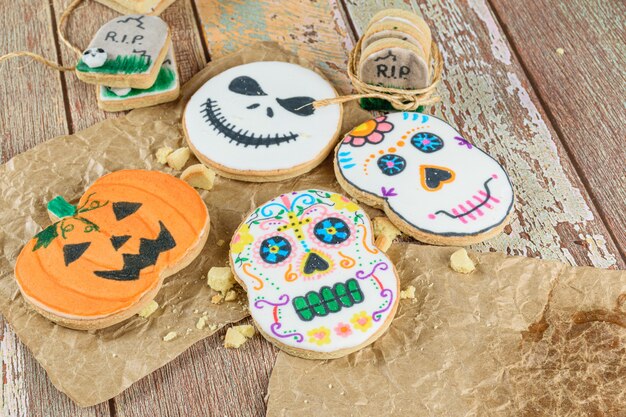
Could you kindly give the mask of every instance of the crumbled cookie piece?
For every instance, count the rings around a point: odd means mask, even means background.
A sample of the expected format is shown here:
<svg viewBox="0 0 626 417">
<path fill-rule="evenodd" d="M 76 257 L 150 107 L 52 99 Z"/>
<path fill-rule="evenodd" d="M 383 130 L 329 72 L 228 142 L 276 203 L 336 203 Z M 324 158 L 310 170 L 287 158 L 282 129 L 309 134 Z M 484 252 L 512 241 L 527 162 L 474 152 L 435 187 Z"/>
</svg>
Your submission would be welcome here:
<svg viewBox="0 0 626 417">
<path fill-rule="evenodd" d="M 229 348 L 238 348 L 244 344 L 247 340 L 247 338 L 233 327 L 232 327 L 227 330 L 224 341 L 224 347 Z"/>
<path fill-rule="evenodd" d="M 163 341 L 167 342 L 172 340 L 176 338 L 178 335 L 176 334 L 178 333 L 173 331 L 168 333 L 163 337 Z"/>
<path fill-rule="evenodd" d="M 450 264 L 452 269 L 457 272 L 461 273 L 468 274 L 475 270 L 475 265 L 468 255 L 466 249 L 462 248 L 453 253 L 450 258 Z"/>
<path fill-rule="evenodd" d="M 392 243 L 395 238 L 401 234 L 398 228 L 395 227 L 388 218 L 384 217 L 375 217 L 373 220 L 373 224 L 375 240 L 375 244 L 378 248 L 384 252 L 388 250 Z"/>
<path fill-rule="evenodd" d="M 202 330 L 206 325 L 206 318 L 204 317 L 200 317 L 197 322 L 196 324 L 196 328 L 200 330 Z"/>
<path fill-rule="evenodd" d="M 207 277 L 207 282 L 210 287 L 214 290 L 219 292 L 224 295 L 232 288 L 235 282 L 231 269 L 228 267 L 212 267 L 209 271 Z"/>
<path fill-rule="evenodd" d="M 159 307 L 158 303 L 156 301 L 152 300 L 145 306 L 139 311 L 138 316 L 139 316 L 143 318 L 147 318 L 156 311 Z"/>
<path fill-rule="evenodd" d="M 557 48 L 556 51 L 556 53 L 560 55 L 564 55 L 565 51 L 563 48 Z"/>
<path fill-rule="evenodd" d="M 236 326 L 230 327 L 227 331 L 224 341 L 224 347 L 229 348 L 238 348 L 242 345 L 249 339 L 253 337 L 255 333 L 255 328 L 251 325 L 240 325 Z"/>
<path fill-rule="evenodd" d="M 188 147 L 184 147 L 177 149 L 169 154 L 166 159 L 168 165 L 172 168 L 176 170 L 181 170 L 187 162 L 191 154 L 191 153 Z"/>
<path fill-rule="evenodd" d="M 224 297 L 220 294 L 215 294 L 211 299 L 211 303 L 214 304 L 220 304 L 224 299 Z"/>
<path fill-rule="evenodd" d="M 219 239 L 216 244 L 217 244 L 218 247 L 220 247 L 224 245 L 225 241 L 223 239 Z"/>
<path fill-rule="evenodd" d="M 157 149 L 156 154 L 156 158 L 158 162 L 164 165 L 167 163 L 167 158 L 173 151 L 173 149 L 168 146 L 164 146 Z"/>
<path fill-rule="evenodd" d="M 226 300 L 227 302 L 236 300 L 238 296 L 238 294 L 236 291 L 231 289 L 226 294 L 224 298 L 225 302 Z"/>
<path fill-rule="evenodd" d="M 196 164 L 190 166 L 183 171 L 180 177 L 183 180 L 193 187 L 202 189 L 206 190 L 210 190 L 213 188 L 214 180 L 216 175 L 215 172 L 202 164 Z"/>
<path fill-rule="evenodd" d="M 400 299 L 415 299 L 415 287 L 411 285 L 410 285 L 405 288 L 405 289 L 400 291 Z"/>
</svg>

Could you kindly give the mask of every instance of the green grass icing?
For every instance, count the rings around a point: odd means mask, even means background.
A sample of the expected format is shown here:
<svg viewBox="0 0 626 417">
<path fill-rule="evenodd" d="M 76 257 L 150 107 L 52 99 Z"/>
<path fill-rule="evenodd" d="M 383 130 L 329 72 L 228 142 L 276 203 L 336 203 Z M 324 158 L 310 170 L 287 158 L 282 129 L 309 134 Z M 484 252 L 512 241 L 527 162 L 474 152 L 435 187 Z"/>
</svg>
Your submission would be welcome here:
<svg viewBox="0 0 626 417">
<path fill-rule="evenodd" d="M 137 55 L 127 55 L 125 56 L 118 56 L 114 59 L 107 60 L 103 66 L 96 68 L 91 68 L 84 63 L 82 59 L 79 60 L 76 69 L 82 72 L 114 74 L 130 74 L 143 73 L 148 71 L 152 61 L 148 58 Z"/>
<path fill-rule="evenodd" d="M 132 88 L 130 92 L 121 98 L 128 98 L 148 93 L 167 91 L 173 87 L 176 81 L 176 76 L 174 70 L 162 67 L 159 72 L 155 82 L 149 89 L 136 89 Z M 120 97 L 105 87 L 101 91 L 104 98 L 114 99 Z"/>
</svg>

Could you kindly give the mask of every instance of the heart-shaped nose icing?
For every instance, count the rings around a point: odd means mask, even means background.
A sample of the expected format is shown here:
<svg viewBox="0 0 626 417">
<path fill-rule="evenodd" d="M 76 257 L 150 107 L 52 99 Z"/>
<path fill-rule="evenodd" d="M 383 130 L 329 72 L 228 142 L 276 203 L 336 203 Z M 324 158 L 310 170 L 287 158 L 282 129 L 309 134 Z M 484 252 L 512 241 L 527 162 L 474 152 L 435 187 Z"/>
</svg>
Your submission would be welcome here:
<svg viewBox="0 0 626 417">
<path fill-rule="evenodd" d="M 455 177 L 454 171 L 448 168 L 437 166 L 425 165 L 421 165 L 420 168 L 421 186 L 427 191 L 437 191 L 441 189 L 445 183 L 450 183 L 454 181 Z"/>
</svg>

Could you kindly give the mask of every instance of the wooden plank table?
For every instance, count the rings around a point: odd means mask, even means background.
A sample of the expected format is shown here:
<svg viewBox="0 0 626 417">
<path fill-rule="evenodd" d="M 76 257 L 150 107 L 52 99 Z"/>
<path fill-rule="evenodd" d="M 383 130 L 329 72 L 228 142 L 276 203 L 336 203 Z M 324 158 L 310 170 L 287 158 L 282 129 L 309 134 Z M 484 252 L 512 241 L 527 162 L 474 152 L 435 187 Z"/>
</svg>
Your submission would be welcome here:
<svg viewBox="0 0 626 417">
<path fill-rule="evenodd" d="M 516 216 L 501 237 L 472 248 L 566 261 L 571 264 L 624 269 L 626 241 L 626 154 L 622 129 L 626 118 L 623 100 L 626 94 L 626 32 L 622 29 L 626 8 L 619 0 L 534 1 L 496 0 L 292 0 L 288 2 L 276 0 L 179 0 L 162 15 L 171 26 L 181 78 L 185 82 L 211 58 L 217 58 L 257 40 L 275 40 L 312 61 L 345 93 L 352 91 L 345 72 L 348 52 L 374 12 L 387 7 L 410 8 L 421 13 L 430 25 L 444 56 L 445 70 L 441 104 L 430 110 L 448 119 L 507 168 L 517 189 Z M 2 319 L 0 323 L 0 356 L 2 377 L 0 415 L 102 416 L 193 415 L 263 416 L 267 383 L 278 351 L 258 336 L 237 351 L 222 348 L 223 331 L 197 344 L 167 366 L 151 374 L 114 399 L 94 407 L 80 409 L 51 385 L 43 370 Z M 60 74 L 30 61 L 20 59 L 1 64 L 0 159 L 4 163 L 11 157 L 54 136 L 75 132 L 103 119 L 120 116 L 97 110 L 94 88 L 81 82 L 72 74 Z M 69 66 L 75 58 L 55 34 L 58 18 L 70 0 L 22 0 L 0 3 L 0 21 L 4 29 L 0 53 L 27 49 Z M 83 48 L 97 27 L 117 13 L 88 0 L 72 16 L 69 26 L 70 40 Z"/>
</svg>

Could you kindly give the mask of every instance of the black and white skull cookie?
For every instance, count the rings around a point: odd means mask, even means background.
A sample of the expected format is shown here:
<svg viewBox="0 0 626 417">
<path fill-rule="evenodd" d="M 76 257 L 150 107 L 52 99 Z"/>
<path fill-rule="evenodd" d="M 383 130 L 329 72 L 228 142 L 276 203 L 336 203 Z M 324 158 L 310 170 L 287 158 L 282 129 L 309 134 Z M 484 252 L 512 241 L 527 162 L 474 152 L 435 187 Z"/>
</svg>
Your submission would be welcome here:
<svg viewBox="0 0 626 417">
<path fill-rule="evenodd" d="M 188 143 L 198 158 L 224 176 L 245 181 L 275 181 L 296 176 L 309 171 L 320 163 L 331 152 L 341 124 L 342 108 L 337 104 L 314 109 L 312 103 L 316 100 L 337 97 L 334 88 L 324 77 L 312 70 L 286 62 L 269 61 L 249 63 L 231 68 L 207 81 L 190 99 L 184 112 L 184 128 Z"/>
</svg>

